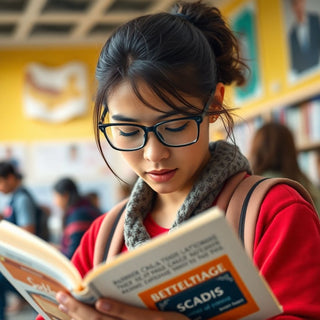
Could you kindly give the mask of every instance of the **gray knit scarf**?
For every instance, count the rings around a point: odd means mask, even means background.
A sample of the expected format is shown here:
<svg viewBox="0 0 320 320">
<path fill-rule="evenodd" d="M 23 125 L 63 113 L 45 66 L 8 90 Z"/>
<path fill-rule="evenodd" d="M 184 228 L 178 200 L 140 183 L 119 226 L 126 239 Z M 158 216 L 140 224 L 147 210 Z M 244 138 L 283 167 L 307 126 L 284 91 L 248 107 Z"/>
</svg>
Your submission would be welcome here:
<svg viewBox="0 0 320 320">
<path fill-rule="evenodd" d="M 210 143 L 209 148 L 211 154 L 211 158 L 178 211 L 176 218 L 170 230 L 174 228 L 190 217 L 202 212 L 210 207 L 219 193 L 226 180 L 233 175 L 241 171 L 251 172 L 249 164 L 246 158 L 242 155 L 237 147 L 224 141 L 218 141 L 214 143 Z M 150 239 L 149 235 L 143 224 L 143 221 L 147 214 L 151 211 L 156 194 L 142 179 L 138 179 L 134 187 L 127 205 L 126 212 L 124 230 L 124 236 L 126 245 L 130 251 L 144 242 Z"/>
</svg>

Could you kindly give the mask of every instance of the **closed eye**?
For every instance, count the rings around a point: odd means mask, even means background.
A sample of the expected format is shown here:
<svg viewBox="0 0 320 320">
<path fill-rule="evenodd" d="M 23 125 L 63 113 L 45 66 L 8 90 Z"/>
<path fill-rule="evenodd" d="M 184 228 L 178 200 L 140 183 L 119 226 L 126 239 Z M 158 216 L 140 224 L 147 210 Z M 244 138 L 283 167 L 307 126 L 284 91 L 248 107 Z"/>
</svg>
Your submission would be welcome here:
<svg viewBox="0 0 320 320">
<path fill-rule="evenodd" d="M 182 131 L 187 128 L 189 122 L 185 122 L 185 123 L 179 126 L 175 127 L 166 127 L 165 130 L 167 131 L 174 132 L 178 132 Z"/>
<path fill-rule="evenodd" d="M 139 133 L 139 132 L 138 128 L 137 130 L 126 132 L 122 130 L 119 130 L 119 134 L 120 136 L 129 137 L 133 136 Z"/>
</svg>

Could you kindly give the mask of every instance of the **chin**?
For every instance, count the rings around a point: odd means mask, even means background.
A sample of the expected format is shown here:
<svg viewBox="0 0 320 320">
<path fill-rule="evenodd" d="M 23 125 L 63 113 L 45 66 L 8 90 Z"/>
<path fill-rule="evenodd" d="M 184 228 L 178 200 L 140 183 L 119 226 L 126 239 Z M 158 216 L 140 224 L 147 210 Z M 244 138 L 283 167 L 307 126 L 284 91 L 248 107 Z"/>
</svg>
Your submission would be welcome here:
<svg viewBox="0 0 320 320">
<path fill-rule="evenodd" d="M 163 194 L 168 194 L 176 191 L 177 189 L 171 184 L 166 184 L 162 183 L 162 184 L 149 183 L 149 185 L 156 193 Z"/>
</svg>

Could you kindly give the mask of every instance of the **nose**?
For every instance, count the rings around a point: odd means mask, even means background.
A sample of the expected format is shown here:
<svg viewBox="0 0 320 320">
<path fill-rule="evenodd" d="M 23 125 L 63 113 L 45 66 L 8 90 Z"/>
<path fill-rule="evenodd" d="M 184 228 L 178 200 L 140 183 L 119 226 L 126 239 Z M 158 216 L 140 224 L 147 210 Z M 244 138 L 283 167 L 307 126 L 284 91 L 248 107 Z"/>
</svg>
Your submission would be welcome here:
<svg viewBox="0 0 320 320">
<path fill-rule="evenodd" d="M 169 147 L 166 146 L 162 144 L 154 133 L 149 132 L 148 135 L 148 139 L 146 144 L 143 149 L 144 153 L 144 158 L 147 160 L 154 162 L 160 162 L 160 161 L 169 157 L 170 153 Z"/>
</svg>

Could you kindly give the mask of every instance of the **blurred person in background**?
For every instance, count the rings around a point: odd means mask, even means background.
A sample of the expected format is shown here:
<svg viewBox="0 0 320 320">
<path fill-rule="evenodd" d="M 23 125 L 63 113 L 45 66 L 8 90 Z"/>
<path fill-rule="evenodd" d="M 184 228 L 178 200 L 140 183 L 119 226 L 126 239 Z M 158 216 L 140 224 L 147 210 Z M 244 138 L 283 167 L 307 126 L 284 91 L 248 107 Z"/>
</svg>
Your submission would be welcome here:
<svg viewBox="0 0 320 320">
<path fill-rule="evenodd" d="M 101 215 L 100 210 L 86 197 L 80 195 L 75 181 L 70 178 L 66 177 L 57 181 L 54 186 L 54 202 L 57 207 L 62 210 L 63 214 L 62 222 L 63 232 L 59 250 L 69 259 L 70 259 L 78 246 L 84 233 L 85 233 L 95 218 Z"/>
<path fill-rule="evenodd" d="M 94 206 L 100 210 L 101 209 L 99 209 L 101 205 L 100 202 L 100 198 L 98 192 L 94 191 L 91 191 L 89 192 L 84 195 Z"/>
<path fill-rule="evenodd" d="M 0 192 L 7 195 L 12 195 L 9 203 L 2 214 L 2 218 L 22 228 L 23 229 L 32 233 L 37 233 L 37 221 L 39 217 L 39 208 L 35 200 L 31 194 L 23 184 L 21 174 L 11 162 L 3 161 L 0 164 Z M 0 274 L 0 320 L 6 319 L 5 312 L 19 312 L 26 304 L 24 300 L 4 277 Z M 11 304 L 7 307 L 8 292 L 13 292 L 16 299 L 13 300 Z"/>
<path fill-rule="evenodd" d="M 22 184 L 22 176 L 20 172 L 18 172 L 15 166 L 9 162 L 0 162 L 0 192 L 7 195 L 11 194 L 12 196 L 8 206 L 3 213 L 3 218 L 32 233 L 36 233 L 36 212 L 37 208 L 36 203 L 34 199 L 29 192 Z"/>
<path fill-rule="evenodd" d="M 287 126 L 276 122 L 268 122 L 256 131 L 251 143 L 249 154 L 249 158 L 254 174 L 270 177 L 280 177 L 289 178 L 297 181 L 301 184 L 308 190 L 312 197 L 319 216 L 320 208 L 320 192 L 316 187 L 301 170 L 298 162 L 297 151 L 293 134 Z"/>
</svg>

